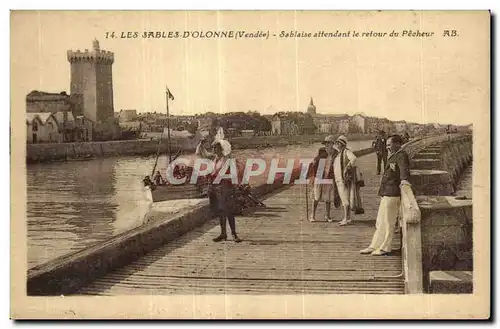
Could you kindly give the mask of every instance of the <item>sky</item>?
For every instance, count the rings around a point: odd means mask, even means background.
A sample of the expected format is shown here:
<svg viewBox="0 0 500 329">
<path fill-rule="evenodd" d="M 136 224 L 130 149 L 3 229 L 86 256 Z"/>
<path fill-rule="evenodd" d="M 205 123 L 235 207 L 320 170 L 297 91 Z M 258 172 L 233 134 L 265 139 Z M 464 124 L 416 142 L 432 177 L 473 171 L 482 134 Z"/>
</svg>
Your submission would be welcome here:
<svg viewBox="0 0 500 329">
<path fill-rule="evenodd" d="M 176 97 L 170 104 L 171 115 L 186 115 L 206 112 L 257 111 L 264 115 L 281 111 L 306 111 L 311 96 L 320 114 L 356 113 L 420 123 L 468 124 L 474 122 L 477 111 L 489 115 L 489 49 L 489 20 L 484 13 L 452 13 L 444 14 L 413 12 L 360 12 L 356 14 L 333 12 L 154 12 L 18 12 L 11 15 L 11 58 L 12 108 L 25 108 L 24 96 L 33 90 L 52 92 L 70 91 L 70 65 L 66 57 L 66 51 L 92 49 L 92 40 L 97 37 L 101 48 L 115 53 L 113 69 L 114 110 L 135 109 L 140 112 L 165 111 L 165 85 Z M 167 31 L 233 30 L 251 32 L 263 31 L 278 34 L 282 31 L 329 32 L 355 30 L 359 32 L 407 30 L 433 31 L 435 36 L 428 38 L 283 38 L 223 40 L 213 39 L 162 39 L 120 38 L 122 32 Z M 442 38 L 442 29 L 457 29 L 461 36 L 454 38 Z M 106 32 L 115 32 L 116 39 L 106 38 Z"/>
</svg>

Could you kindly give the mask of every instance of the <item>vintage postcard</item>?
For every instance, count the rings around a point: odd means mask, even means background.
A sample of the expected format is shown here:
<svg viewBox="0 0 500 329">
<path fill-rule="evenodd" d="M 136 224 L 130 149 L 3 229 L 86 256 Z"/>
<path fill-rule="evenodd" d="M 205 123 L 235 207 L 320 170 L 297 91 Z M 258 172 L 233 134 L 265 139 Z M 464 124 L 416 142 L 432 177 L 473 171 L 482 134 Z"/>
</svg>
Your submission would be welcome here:
<svg viewBox="0 0 500 329">
<path fill-rule="evenodd" d="M 12 128 L 11 317 L 15 319 L 488 319 L 490 313 L 490 11 L 11 11 L 11 124 Z"/>
</svg>

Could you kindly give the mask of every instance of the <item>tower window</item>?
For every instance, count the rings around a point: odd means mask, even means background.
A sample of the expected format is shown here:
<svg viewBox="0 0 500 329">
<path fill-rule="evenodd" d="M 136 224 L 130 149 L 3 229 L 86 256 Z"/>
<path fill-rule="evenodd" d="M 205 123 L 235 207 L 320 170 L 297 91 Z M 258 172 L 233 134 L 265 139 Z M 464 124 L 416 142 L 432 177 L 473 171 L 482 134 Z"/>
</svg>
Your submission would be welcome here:
<svg viewBox="0 0 500 329">
<path fill-rule="evenodd" d="M 32 130 L 33 131 L 38 131 L 38 125 L 36 121 L 33 121 Z"/>
</svg>

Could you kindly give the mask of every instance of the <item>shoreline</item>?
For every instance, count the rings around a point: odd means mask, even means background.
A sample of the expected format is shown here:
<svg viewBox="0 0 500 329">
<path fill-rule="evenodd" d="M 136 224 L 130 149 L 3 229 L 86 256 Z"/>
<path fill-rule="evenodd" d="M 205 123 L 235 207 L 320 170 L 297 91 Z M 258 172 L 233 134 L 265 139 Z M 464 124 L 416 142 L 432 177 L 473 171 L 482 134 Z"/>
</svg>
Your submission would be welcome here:
<svg viewBox="0 0 500 329">
<path fill-rule="evenodd" d="M 152 139 L 139 139 L 135 140 L 104 141 L 88 142 L 26 144 L 26 164 L 58 162 L 85 161 L 101 158 L 128 156 L 144 156 L 155 155 L 158 151 L 158 146 L 160 146 L 160 153 L 164 154 L 169 150 L 165 140 L 160 144 L 158 140 Z M 273 136 L 236 137 L 228 138 L 231 143 L 234 150 L 249 149 L 261 149 L 291 145 L 312 144 L 321 142 L 327 134 L 317 134 L 313 135 Z M 171 152 L 175 154 L 179 151 L 183 153 L 192 153 L 196 150 L 197 140 L 189 138 L 183 139 L 172 139 L 170 146 Z M 352 134 L 348 136 L 349 141 L 374 140 L 375 134 Z"/>
</svg>

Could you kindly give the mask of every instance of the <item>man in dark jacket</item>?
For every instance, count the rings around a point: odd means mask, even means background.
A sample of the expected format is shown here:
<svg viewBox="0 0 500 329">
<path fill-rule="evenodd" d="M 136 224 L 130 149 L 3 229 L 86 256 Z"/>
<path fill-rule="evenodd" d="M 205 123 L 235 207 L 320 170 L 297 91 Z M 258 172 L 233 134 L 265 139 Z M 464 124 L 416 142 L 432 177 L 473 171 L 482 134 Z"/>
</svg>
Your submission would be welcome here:
<svg viewBox="0 0 500 329">
<path fill-rule="evenodd" d="M 408 154 L 400 148 L 403 142 L 402 136 L 394 135 L 388 138 L 387 143 L 387 147 L 389 154 L 387 166 L 382 177 L 378 195 L 381 197 L 381 200 L 378 212 L 376 224 L 376 230 L 369 247 L 360 251 L 363 254 L 371 254 L 377 256 L 387 254 L 391 252 L 391 246 L 394 233 L 394 229 L 399 213 L 401 198 L 401 186 L 405 184 L 410 186 L 409 179 L 410 175 Z"/>
<path fill-rule="evenodd" d="M 386 138 L 384 130 L 380 130 L 375 140 L 372 144 L 372 147 L 375 149 L 377 157 L 377 175 L 379 175 L 381 171 L 381 167 L 382 168 L 386 168 L 385 167 L 387 163 L 387 153 Z M 383 167 L 382 166 L 382 161 L 383 163 Z"/>
</svg>

